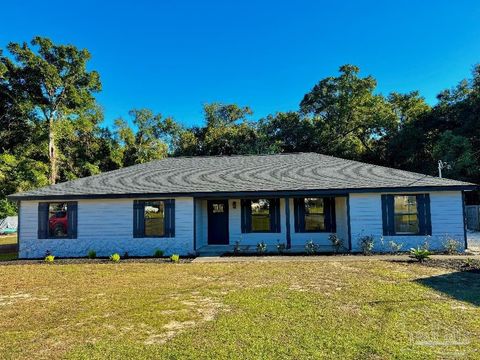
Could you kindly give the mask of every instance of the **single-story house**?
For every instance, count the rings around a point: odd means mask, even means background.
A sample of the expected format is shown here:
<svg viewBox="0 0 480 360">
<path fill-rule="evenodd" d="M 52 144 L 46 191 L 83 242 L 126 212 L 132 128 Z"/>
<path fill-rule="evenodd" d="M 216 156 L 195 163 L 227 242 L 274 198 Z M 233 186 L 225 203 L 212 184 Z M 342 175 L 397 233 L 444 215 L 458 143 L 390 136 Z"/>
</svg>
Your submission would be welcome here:
<svg viewBox="0 0 480 360">
<path fill-rule="evenodd" d="M 304 251 L 306 242 L 313 241 L 323 253 L 333 250 L 328 236 L 335 233 L 343 242 L 345 252 L 359 252 L 359 239 L 365 236 L 373 236 L 376 251 L 387 251 L 389 241 L 402 242 L 404 250 L 424 244 L 426 237 L 431 249 L 440 249 L 446 236 L 456 239 L 466 248 L 464 192 L 477 188 L 474 184 L 399 170 L 313 153 L 296 154 L 167 158 L 8 196 L 19 204 L 19 257 L 24 258 L 42 258 L 47 251 L 60 257 L 84 257 L 92 249 L 101 257 L 117 252 L 122 255 L 126 252 L 131 256 L 152 256 L 158 248 L 166 254 L 213 254 L 233 251 L 235 246 L 246 251 L 255 251 L 257 243 L 264 242 L 272 252 L 277 244 L 284 244 L 291 252 Z"/>
</svg>

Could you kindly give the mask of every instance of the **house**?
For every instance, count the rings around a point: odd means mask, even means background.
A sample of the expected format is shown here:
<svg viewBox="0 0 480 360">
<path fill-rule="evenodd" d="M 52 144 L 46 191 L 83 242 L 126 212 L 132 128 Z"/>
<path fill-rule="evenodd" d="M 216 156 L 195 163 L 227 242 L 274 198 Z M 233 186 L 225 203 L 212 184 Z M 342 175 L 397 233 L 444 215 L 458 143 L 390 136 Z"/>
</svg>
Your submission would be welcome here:
<svg viewBox="0 0 480 360">
<path fill-rule="evenodd" d="M 359 252 L 359 238 L 371 234 L 375 240 L 375 251 L 386 251 L 388 242 L 392 240 L 404 244 L 404 249 L 424 244 L 426 236 L 431 249 L 440 249 L 445 236 L 451 236 L 466 246 L 463 192 L 476 188 L 473 184 L 430 176 L 312 153 L 297 154 L 167 158 L 12 195 L 8 198 L 19 203 L 19 254 L 21 258 L 40 258 L 48 251 L 60 257 L 83 257 L 92 249 L 100 256 L 127 252 L 132 256 L 152 256 L 157 248 L 168 254 L 215 254 L 232 251 L 236 243 L 244 250 L 255 251 L 256 244 L 263 241 L 273 251 L 277 243 L 283 243 L 292 251 L 304 251 L 306 242 L 312 240 L 323 252 L 333 251 L 328 236 L 334 233 L 344 241 L 345 252 Z"/>
</svg>

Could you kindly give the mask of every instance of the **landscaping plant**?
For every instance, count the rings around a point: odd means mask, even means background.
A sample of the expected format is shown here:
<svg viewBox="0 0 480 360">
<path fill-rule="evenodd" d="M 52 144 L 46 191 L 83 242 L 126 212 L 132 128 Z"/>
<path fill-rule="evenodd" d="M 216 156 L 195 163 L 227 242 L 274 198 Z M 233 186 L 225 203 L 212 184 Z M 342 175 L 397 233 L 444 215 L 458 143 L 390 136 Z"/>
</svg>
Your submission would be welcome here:
<svg viewBox="0 0 480 360">
<path fill-rule="evenodd" d="M 258 254 L 265 254 L 267 250 L 267 246 L 265 242 L 263 241 L 258 243 L 257 242 L 256 250 Z"/>
<path fill-rule="evenodd" d="M 403 243 L 398 243 L 392 240 L 388 242 L 388 244 L 389 252 L 392 254 L 398 254 L 401 250 L 403 247 Z"/>
<path fill-rule="evenodd" d="M 445 254 L 456 254 L 459 252 L 460 246 L 460 242 L 455 239 L 451 237 L 447 236 L 444 241 L 442 245 L 443 245 L 443 249 Z"/>
<path fill-rule="evenodd" d="M 307 242 L 305 246 L 305 250 L 307 254 L 312 255 L 316 253 L 318 249 L 318 246 L 311 240 L 307 241 Z"/>
<path fill-rule="evenodd" d="M 88 258 L 91 259 L 95 259 L 97 255 L 96 256 L 96 251 L 92 250 L 90 250 L 87 255 Z"/>
<path fill-rule="evenodd" d="M 373 251 L 374 247 L 374 239 L 373 235 L 368 235 L 360 237 L 359 241 L 359 245 L 362 253 L 365 255 L 371 255 Z"/>
<path fill-rule="evenodd" d="M 51 255 L 47 255 L 44 259 L 45 262 L 48 263 L 54 263 L 55 256 Z"/>
<path fill-rule="evenodd" d="M 277 243 L 276 247 L 279 254 L 284 254 L 284 253 L 286 250 L 286 244 L 284 243 L 280 243 L 279 239 L 278 241 L 277 239 Z"/>
<path fill-rule="evenodd" d="M 170 258 L 172 262 L 177 263 L 178 263 L 180 259 L 180 255 L 176 254 L 172 254 Z"/>
<path fill-rule="evenodd" d="M 241 253 L 240 243 L 241 242 L 237 240 L 236 242 L 235 240 L 233 252 L 237 255 Z"/>
<path fill-rule="evenodd" d="M 111 261 L 116 263 L 120 261 L 120 255 L 117 253 L 115 253 L 111 255 L 110 258 Z"/>
<path fill-rule="evenodd" d="M 333 233 L 329 235 L 329 240 L 334 250 L 334 253 L 338 253 L 343 247 L 343 241 L 337 234 Z"/>
<path fill-rule="evenodd" d="M 429 250 L 425 248 L 419 247 L 415 248 L 411 248 L 410 251 L 410 257 L 415 259 L 419 261 L 420 262 L 422 262 L 430 257 L 431 254 Z"/>
<path fill-rule="evenodd" d="M 156 249 L 154 253 L 154 257 L 156 258 L 160 258 L 163 257 L 164 253 L 163 250 L 159 249 Z"/>
</svg>

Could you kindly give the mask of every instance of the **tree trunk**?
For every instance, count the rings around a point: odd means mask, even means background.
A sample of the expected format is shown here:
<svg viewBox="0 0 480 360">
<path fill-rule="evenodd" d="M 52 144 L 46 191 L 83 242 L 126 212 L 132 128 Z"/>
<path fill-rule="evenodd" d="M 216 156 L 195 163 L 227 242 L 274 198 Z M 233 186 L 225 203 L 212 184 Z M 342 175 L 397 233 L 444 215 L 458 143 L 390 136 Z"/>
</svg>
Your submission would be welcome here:
<svg viewBox="0 0 480 360">
<path fill-rule="evenodd" d="M 54 129 L 54 122 L 53 118 L 49 118 L 49 144 L 48 151 L 49 149 L 50 171 L 50 184 L 54 184 L 56 183 L 57 175 L 57 167 L 56 150 L 55 146 Z"/>
</svg>

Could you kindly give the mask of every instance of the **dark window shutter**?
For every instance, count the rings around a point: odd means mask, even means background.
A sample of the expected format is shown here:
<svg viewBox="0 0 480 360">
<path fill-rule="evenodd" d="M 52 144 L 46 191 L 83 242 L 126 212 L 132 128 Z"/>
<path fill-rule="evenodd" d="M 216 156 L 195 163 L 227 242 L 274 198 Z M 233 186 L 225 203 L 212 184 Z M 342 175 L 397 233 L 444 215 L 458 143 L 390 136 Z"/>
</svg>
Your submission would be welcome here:
<svg viewBox="0 0 480 360">
<path fill-rule="evenodd" d="M 251 200 L 246 199 L 242 199 L 241 202 L 241 232 L 243 233 L 247 233 L 251 232 Z"/>
<path fill-rule="evenodd" d="M 324 198 L 324 202 L 325 226 L 325 230 L 332 233 L 336 232 L 336 227 L 335 206 L 335 198 L 331 197 L 327 197 L 329 198 Z"/>
<path fill-rule="evenodd" d="M 49 218 L 48 220 L 49 204 L 47 203 L 39 203 L 38 206 L 38 233 L 37 235 L 38 239 L 44 239 L 48 238 L 48 224 Z"/>
<path fill-rule="evenodd" d="M 294 201 L 294 210 L 295 228 L 295 232 L 305 232 L 305 199 L 303 198 L 295 198 Z"/>
<path fill-rule="evenodd" d="M 382 211 L 383 233 L 384 236 L 394 235 L 395 231 L 394 230 L 394 195 L 381 195 L 382 207 Z"/>
<path fill-rule="evenodd" d="M 78 203 L 76 202 L 68 202 L 67 205 L 67 210 L 68 232 L 68 238 L 75 239 L 77 238 L 78 216 Z"/>
<path fill-rule="evenodd" d="M 168 199 L 170 200 L 165 200 L 164 205 L 165 203 L 165 236 L 168 237 L 175 237 L 175 200 L 173 199 Z"/>
<path fill-rule="evenodd" d="M 417 204 L 417 208 L 419 224 L 419 233 L 422 235 L 431 235 L 432 233 L 431 219 L 430 204 L 430 199 L 429 194 L 420 194 L 416 196 Z"/>
<path fill-rule="evenodd" d="M 140 238 L 144 236 L 144 201 L 138 200 L 134 200 L 133 205 L 133 237 L 136 238 Z"/>
<path fill-rule="evenodd" d="M 279 232 L 281 232 L 280 215 L 280 201 L 279 197 L 274 199 L 270 199 L 269 198 L 271 207 L 270 208 L 270 216 L 271 232 L 281 233 Z"/>
</svg>

